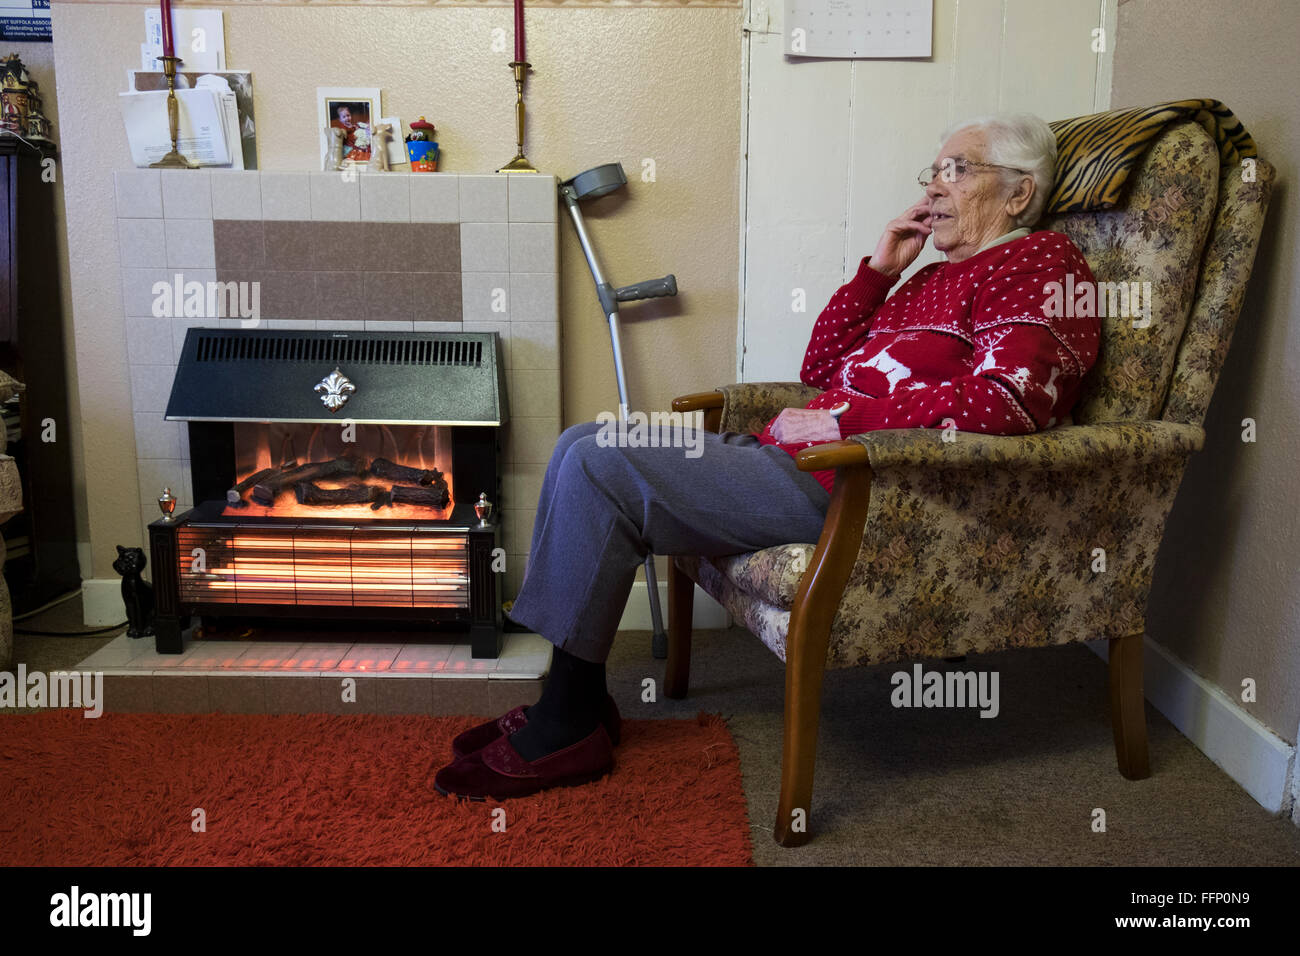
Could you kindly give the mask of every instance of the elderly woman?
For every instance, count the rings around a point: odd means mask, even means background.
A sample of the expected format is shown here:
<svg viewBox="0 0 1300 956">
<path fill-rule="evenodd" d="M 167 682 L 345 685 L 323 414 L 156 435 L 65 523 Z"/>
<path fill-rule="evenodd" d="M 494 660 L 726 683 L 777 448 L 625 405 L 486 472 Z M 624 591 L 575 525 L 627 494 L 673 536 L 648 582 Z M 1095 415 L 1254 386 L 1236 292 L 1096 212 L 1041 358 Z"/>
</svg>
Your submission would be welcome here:
<svg viewBox="0 0 1300 956">
<path fill-rule="evenodd" d="M 466 732 L 453 741 L 454 760 L 434 777 L 438 792 L 466 797 L 503 799 L 594 779 L 611 770 L 621 719 L 606 689 L 604 664 L 637 570 L 649 553 L 719 556 L 820 537 L 834 472 L 799 472 L 792 455 L 811 445 L 881 428 L 947 428 L 991 434 L 1024 434 L 1052 427 L 1067 417 L 1099 348 L 1096 318 L 1066 316 L 1046 307 L 1051 283 L 1091 283 L 1094 279 L 1080 251 L 1061 233 L 1030 230 L 1042 214 L 1054 175 L 1057 141 L 1045 122 L 1029 115 L 980 118 L 961 123 L 945 133 L 937 158 L 919 175 L 926 195 L 887 226 L 873 253 L 831 300 L 815 324 L 800 374 L 803 383 L 823 390 L 805 409 L 785 409 L 758 434 L 697 434 L 703 454 L 683 455 L 683 447 L 617 447 L 601 439 L 597 422 L 565 430 L 549 460 L 536 515 L 528 569 L 510 616 L 555 644 L 552 667 L 540 700 Z M 889 291 L 929 240 L 947 259 L 921 268 L 890 297 Z"/>
</svg>

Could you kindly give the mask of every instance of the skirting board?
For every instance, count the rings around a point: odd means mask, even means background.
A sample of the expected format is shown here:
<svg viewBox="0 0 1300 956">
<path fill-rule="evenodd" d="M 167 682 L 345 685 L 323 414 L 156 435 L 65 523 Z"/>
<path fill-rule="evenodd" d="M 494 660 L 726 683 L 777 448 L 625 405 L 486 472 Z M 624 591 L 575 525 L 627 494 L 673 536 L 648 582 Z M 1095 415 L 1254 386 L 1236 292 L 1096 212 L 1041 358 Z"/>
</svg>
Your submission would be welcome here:
<svg viewBox="0 0 1300 956">
<path fill-rule="evenodd" d="M 112 626 L 123 622 L 127 618 L 121 590 L 121 577 L 109 579 L 84 578 L 82 583 L 83 623 L 87 626 Z"/>
<path fill-rule="evenodd" d="M 1211 760 L 1240 785 L 1269 812 L 1289 816 L 1292 821 L 1300 825 L 1300 813 L 1297 808 L 1296 747 L 1287 743 L 1243 709 L 1221 689 L 1206 680 L 1148 637 L 1144 640 L 1143 681 L 1146 699 Z M 1105 640 L 1088 642 L 1088 646 L 1104 660 L 1108 660 L 1108 644 Z"/>
<path fill-rule="evenodd" d="M 1300 827 L 1300 753 L 1292 763 L 1291 788 L 1291 821 Z M 1300 730 L 1298 730 L 1298 739 L 1300 739 Z"/>
<path fill-rule="evenodd" d="M 85 625 L 107 626 L 118 624 L 126 618 L 120 589 L 121 578 L 107 579 L 88 579 L 83 582 L 83 621 Z M 619 625 L 619 630 L 652 630 L 647 586 L 644 581 L 636 581 L 633 587 Z M 701 629 L 721 629 L 730 625 L 729 616 L 723 607 L 696 585 L 693 612 L 693 627 Z M 659 582 L 661 616 L 665 629 L 667 625 L 667 582 Z"/>
</svg>

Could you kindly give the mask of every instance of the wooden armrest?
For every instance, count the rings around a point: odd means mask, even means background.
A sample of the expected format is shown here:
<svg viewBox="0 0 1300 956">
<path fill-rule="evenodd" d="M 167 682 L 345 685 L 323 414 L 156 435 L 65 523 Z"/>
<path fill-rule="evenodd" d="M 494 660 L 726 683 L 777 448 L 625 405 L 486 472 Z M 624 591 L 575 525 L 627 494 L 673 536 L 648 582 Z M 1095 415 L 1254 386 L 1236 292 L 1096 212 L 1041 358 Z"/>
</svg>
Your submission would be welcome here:
<svg viewBox="0 0 1300 956">
<path fill-rule="evenodd" d="M 685 412 L 699 410 L 722 409 L 724 398 L 723 393 L 716 391 L 687 394 L 673 399 L 671 405 L 673 411 Z"/>
<path fill-rule="evenodd" d="M 719 391 L 687 394 L 673 399 L 671 405 L 673 411 L 686 413 L 698 411 L 703 411 L 703 425 L 704 429 L 715 433 L 719 430 L 725 397 L 723 393 Z"/>
<path fill-rule="evenodd" d="M 798 468 L 803 471 L 816 471 L 837 468 L 869 465 L 869 458 L 867 450 L 861 443 L 853 440 L 841 440 L 816 445 L 798 452 L 795 458 Z"/>
</svg>

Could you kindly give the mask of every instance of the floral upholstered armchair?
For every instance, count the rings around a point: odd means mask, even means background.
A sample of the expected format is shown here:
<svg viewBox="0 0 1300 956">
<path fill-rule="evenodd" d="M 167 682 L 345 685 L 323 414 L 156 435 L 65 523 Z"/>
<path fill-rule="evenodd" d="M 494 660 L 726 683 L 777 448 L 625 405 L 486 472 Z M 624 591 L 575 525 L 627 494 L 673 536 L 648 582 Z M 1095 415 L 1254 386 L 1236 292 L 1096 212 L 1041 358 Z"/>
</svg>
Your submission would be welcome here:
<svg viewBox="0 0 1300 956">
<path fill-rule="evenodd" d="M 1188 457 L 1202 447 L 1204 417 L 1238 317 L 1270 194 L 1274 170 L 1260 159 L 1242 176 L 1231 158 L 1220 175 L 1220 148 L 1201 124 L 1181 120 L 1165 126 L 1131 172 L 1122 198 L 1112 209 L 1049 215 L 1040 226 L 1067 234 L 1084 254 L 1098 282 L 1150 282 L 1150 322 L 1112 316 L 1102 319 L 1102 349 L 1072 415 L 1074 423 L 1026 436 L 994 436 L 923 429 L 873 431 L 806 449 L 796 457 L 801 470 L 837 469 L 833 492 L 821 539 L 720 558 L 677 556 L 669 559 L 669 648 L 665 693 L 684 697 L 688 689 L 693 582 L 697 583 L 786 663 L 783 765 L 774 837 L 785 847 L 807 842 L 809 829 L 795 827 L 797 809 L 810 817 L 823 670 L 1109 638 L 1110 703 L 1119 771 L 1132 780 L 1148 776 L 1142 669 L 1144 618 L 1155 558 Z M 676 411 L 705 410 L 705 426 L 715 431 L 756 432 L 784 407 L 803 407 L 817 391 L 798 383 L 746 383 L 675 399 Z"/>
</svg>

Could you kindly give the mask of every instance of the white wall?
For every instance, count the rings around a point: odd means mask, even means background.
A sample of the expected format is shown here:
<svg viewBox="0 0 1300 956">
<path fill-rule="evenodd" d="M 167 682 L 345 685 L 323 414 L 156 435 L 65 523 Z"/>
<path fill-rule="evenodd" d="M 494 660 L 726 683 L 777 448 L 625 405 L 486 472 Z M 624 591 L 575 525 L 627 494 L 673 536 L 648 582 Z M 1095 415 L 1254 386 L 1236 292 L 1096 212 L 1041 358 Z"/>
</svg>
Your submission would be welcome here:
<svg viewBox="0 0 1300 956">
<path fill-rule="evenodd" d="M 1205 449 L 1190 461 L 1158 556 L 1148 612 L 1148 636 L 1231 698 L 1245 719 L 1259 721 L 1290 745 L 1298 742 L 1300 718 L 1300 516 L 1295 508 L 1297 448 L 1300 441 L 1300 204 L 1295 187 L 1300 175 L 1300 95 L 1295 82 L 1295 50 L 1300 44 L 1300 6 L 1292 0 L 1245 0 L 1229 7 L 1210 0 L 1180 0 L 1180 16 L 1172 19 L 1157 0 L 1124 3 L 1114 73 L 1115 107 L 1143 106 L 1186 97 L 1214 97 L 1224 102 L 1252 135 L 1261 156 L 1277 168 L 1276 183 L 1241 315 L 1206 418 Z M 1257 421 L 1257 441 L 1243 443 L 1241 422 L 1249 416 Z M 1243 680 L 1258 684 L 1256 700 L 1242 701 Z"/>
<path fill-rule="evenodd" d="M 871 253 L 886 223 L 922 195 L 916 172 L 933 161 L 939 134 L 950 123 L 969 116 L 1002 111 L 1029 111 L 1051 120 L 1102 111 L 1108 106 L 1110 41 L 1104 53 L 1093 52 L 1094 32 L 1107 16 L 1113 25 L 1115 0 L 934 0 L 932 57 L 912 60 L 818 60 L 784 56 L 781 0 L 749 0 L 748 18 L 745 144 L 748 156 L 742 182 L 742 309 L 737 356 L 741 381 L 796 380 L 813 323 L 835 290 L 851 276 L 861 258 Z M 806 312 L 794 313 L 791 294 L 797 287 L 806 291 Z M 912 269 L 940 258 L 927 247 Z"/>
</svg>

